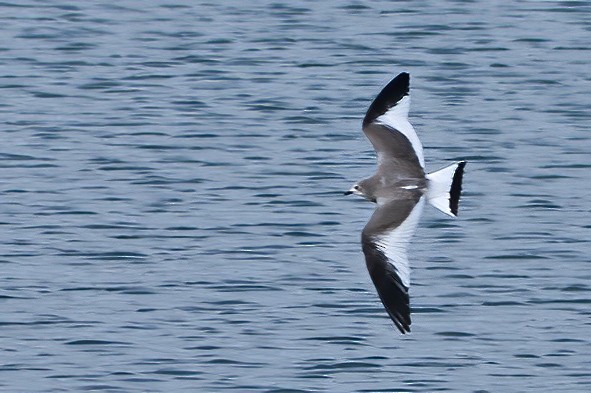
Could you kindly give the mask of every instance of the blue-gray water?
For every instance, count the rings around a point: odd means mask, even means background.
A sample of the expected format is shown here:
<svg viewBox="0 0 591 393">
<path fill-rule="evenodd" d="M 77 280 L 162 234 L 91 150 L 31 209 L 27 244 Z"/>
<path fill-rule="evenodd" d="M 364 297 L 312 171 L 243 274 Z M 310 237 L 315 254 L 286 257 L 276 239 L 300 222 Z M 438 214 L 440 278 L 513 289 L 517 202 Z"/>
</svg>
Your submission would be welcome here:
<svg viewBox="0 0 591 393">
<path fill-rule="evenodd" d="M 5 391 L 68 391 L 409 392 L 591 391 L 590 117 L 591 2 L 587 1 L 442 1 L 257 1 L 9 1 L 0 3 L 0 116 L 2 120 L 0 155 L 0 390 Z M 375 156 L 359 127 L 366 108 L 384 84 L 400 71 L 410 71 L 413 100 L 410 117 L 424 145 L 430 171 L 462 158 L 469 160 L 460 217 L 454 221 L 427 207 L 411 247 L 413 333 L 400 336 L 381 306 L 365 268 L 358 235 L 374 206 L 341 193 L 357 180 L 374 172 Z"/>
</svg>

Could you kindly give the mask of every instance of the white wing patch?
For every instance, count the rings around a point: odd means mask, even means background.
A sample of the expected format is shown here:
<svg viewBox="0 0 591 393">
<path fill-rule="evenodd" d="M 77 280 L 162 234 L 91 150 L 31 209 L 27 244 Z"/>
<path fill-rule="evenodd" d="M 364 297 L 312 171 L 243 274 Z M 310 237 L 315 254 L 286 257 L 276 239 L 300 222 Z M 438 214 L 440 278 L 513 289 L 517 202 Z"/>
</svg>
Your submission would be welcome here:
<svg viewBox="0 0 591 393">
<path fill-rule="evenodd" d="M 414 129 L 408 120 L 408 114 L 410 106 L 410 96 L 406 95 L 398 103 L 376 119 L 375 122 L 385 125 L 396 130 L 406 136 L 411 143 L 422 167 L 424 168 L 424 158 L 422 145 Z"/>
<path fill-rule="evenodd" d="M 373 240 L 378 249 L 382 251 L 388 260 L 388 262 L 394 266 L 403 284 L 407 289 L 410 285 L 410 268 L 407 256 L 407 247 L 414 233 L 420 218 L 424 204 L 424 196 L 419 201 L 415 206 L 405 221 L 400 225 L 392 230 L 376 236 Z"/>
</svg>

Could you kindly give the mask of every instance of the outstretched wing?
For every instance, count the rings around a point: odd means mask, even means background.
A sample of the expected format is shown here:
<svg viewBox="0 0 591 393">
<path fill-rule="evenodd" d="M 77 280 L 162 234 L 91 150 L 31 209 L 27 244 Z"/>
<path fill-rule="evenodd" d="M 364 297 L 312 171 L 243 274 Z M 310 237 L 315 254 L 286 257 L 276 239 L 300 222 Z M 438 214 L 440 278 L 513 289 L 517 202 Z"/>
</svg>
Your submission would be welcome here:
<svg viewBox="0 0 591 393">
<path fill-rule="evenodd" d="M 417 190 L 408 190 L 408 198 L 392 200 L 385 204 L 378 207 L 365 227 L 362 233 L 362 245 L 368 270 L 380 298 L 390 317 L 401 333 L 410 332 L 410 326 L 411 322 L 408 290 L 410 285 L 410 269 L 407 257 L 407 247 L 413 235 L 421 215 L 424 203 L 424 199 L 421 192 Z"/>
<path fill-rule="evenodd" d="M 379 171 L 386 173 L 396 172 L 401 177 L 419 177 L 424 176 L 424 160 L 421 142 L 408 119 L 408 113 L 410 105 L 409 86 L 409 73 L 401 73 L 386 85 L 374 100 L 370 106 L 363 121 L 363 131 L 372 144 L 378 155 Z"/>
</svg>

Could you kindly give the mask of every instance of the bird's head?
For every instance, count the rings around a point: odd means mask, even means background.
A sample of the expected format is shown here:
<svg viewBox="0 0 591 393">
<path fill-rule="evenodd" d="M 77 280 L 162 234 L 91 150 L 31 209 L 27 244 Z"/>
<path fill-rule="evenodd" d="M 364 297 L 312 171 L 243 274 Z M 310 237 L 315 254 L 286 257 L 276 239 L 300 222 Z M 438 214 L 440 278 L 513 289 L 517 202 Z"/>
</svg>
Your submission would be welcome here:
<svg viewBox="0 0 591 393">
<path fill-rule="evenodd" d="M 356 184 L 352 186 L 349 190 L 344 193 L 346 195 L 357 194 L 355 195 L 365 196 L 363 192 L 363 190 L 360 184 L 356 183 Z"/>
<path fill-rule="evenodd" d="M 349 190 L 344 193 L 345 195 L 349 195 L 353 194 L 358 195 L 372 202 L 376 202 L 376 199 L 374 195 L 373 188 L 371 185 L 371 179 L 365 179 L 353 185 Z"/>
</svg>

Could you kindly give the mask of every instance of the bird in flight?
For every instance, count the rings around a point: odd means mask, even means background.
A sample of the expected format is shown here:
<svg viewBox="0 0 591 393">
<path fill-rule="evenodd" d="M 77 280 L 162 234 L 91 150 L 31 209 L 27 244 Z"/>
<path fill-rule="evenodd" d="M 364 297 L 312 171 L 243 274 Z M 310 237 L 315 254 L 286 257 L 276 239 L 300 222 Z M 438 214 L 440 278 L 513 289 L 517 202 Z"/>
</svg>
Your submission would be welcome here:
<svg viewBox="0 0 591 393">
<path fill-rule="evenodd" d="M 411 322 L 409 297 L 410 269 L 407 257 L 407 247 L 418 223 L 425 201 L 449 216 L 457 217 L 465 161 L 460 161 L 432 173 L 425 172 L 422 144 L 408 119 L 410 102 L 409 89 L 409 74 L 404 72 L 397 76 L 387 84 L 370 105 L 362 124 L 362 130 L 373 146 L 377 154 L 378 167 L 374 175 L 358 182 L 345 194 L 357 194 L 376 204 L 376 209 L 362 231 L 361 241 L 368 271 L 386 310 L 397 328 L 404 334 L 410 331 Z"/>
</svg>

